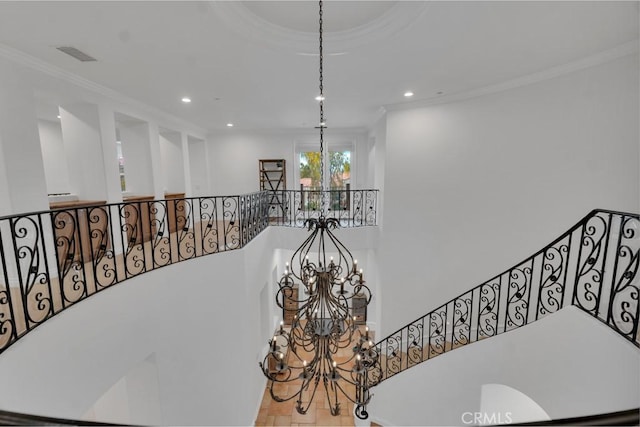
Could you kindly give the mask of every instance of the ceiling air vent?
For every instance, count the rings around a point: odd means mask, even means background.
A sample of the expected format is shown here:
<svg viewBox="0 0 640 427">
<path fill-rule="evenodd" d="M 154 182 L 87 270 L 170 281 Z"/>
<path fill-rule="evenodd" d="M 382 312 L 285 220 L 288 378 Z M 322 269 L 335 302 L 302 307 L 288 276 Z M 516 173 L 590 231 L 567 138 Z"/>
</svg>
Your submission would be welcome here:
<svg viewBox="0 0 640 427">
<path fill-rule="evenodd" d="M 56 49 L 71 56 L 76 59 L 82 62 L 87 62 L 96 61 L 96 59 L 74 47 L 63 46 L 61 47 L 57 47 Z"/>
</svg>

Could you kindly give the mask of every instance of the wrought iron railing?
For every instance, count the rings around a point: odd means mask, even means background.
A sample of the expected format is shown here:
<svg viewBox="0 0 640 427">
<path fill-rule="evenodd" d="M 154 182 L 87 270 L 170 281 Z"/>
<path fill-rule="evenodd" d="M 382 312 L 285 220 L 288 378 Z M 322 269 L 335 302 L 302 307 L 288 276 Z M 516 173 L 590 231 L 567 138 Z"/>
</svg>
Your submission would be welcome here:
<svg viewBox="0 0 640 427">
<path fill-rule="evenodd" d="M 640 408 L 633 409 L 608 413 L 584 416 L 551 420 L 545 421 L 517 423 L 519 427 L 530 426 L 553 426 L 557 427 L 564 426 L 638 426 L 640 422 Z"/>
<path fill-rule="evenodd" d="M 283 190 L 268 192 L 269 204 L 269 215 L 271 224 L 299 227 L 309 218 L 318 218 L 321 212 L 327 217 L 336 218 L 342 226 L 360 226 L 377 225 L 377 204 L 378 190 L 331 190 L 325 191 L 307 190 L 303 191 L 295 190 Z"/>
<path fill-rule="evenodd" d="M 547 246 L 513 267 L 449 301 L 386 337 L 375 345 L 380 356 L 380 370 L 373 372 L 373 383 L 379 383 L 409 368 L 462 346 L 525 326 L 565 307 L 572 305 L 603 322 L 627 340 L 640 348 L 640 334 L 638 330 L 640 285 L 636 279 L 639 260 L 640 238 L 639 232 L 640 220 L 637 214 L 598 210 L 594 210 L 569 230 Z"/>
<path fill-rule="evenodd" d="M 0 217 L 0 353 L 36 327 L 67 308 L 107 288 L 135 276 L 182 261 L 206 255 L 242 248 L 269 225 L 303 226 L 303 221 L 299 220 L 293 202 L 289 203 L 291 216 L 274 222 L 269 210 L 271 193 L 265 191 L 239 196 L 218 196 L 162 200 L 136 201 L 113 204 L 96 204 L 78 207 Z M 354 217 L 340 216 L 341 224 L 346 227 L 375 225 L 375 204 L 361 202 L 371 191 L 354 190 L 349 197 L 353 206 L 360 206 L 347 211 Z M 369 211 L 367 216 L 360 216 L 359 212 L 365 209 Z"/>
</svg>

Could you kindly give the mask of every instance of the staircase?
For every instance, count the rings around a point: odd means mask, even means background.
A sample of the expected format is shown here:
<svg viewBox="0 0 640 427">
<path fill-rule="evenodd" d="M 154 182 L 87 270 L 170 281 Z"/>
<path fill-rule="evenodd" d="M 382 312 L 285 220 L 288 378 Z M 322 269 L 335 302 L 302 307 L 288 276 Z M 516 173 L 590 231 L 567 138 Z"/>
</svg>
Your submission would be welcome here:
<svg viewBox="0 0 640 427">
<path fill-rule="evenodd" d="M 379 367 L 371 371 L 372 383 L 377 385 L 387 379 L 421 363 L 463 346 L 523 327 L 567 306 L 575 306 L 604 323 L 623 338 L 640 349 L 640 334 L 638 327 L 640 312 L 639 296 L 640 286 L 637 276 L 640 245 L 640 219 L 638 214 L 601 210 L 594 210 L 567 231 L 541 250 L 512 267 L 438 307 L 379 341 L 376 346 L 380 359 Z"/>
</svg>

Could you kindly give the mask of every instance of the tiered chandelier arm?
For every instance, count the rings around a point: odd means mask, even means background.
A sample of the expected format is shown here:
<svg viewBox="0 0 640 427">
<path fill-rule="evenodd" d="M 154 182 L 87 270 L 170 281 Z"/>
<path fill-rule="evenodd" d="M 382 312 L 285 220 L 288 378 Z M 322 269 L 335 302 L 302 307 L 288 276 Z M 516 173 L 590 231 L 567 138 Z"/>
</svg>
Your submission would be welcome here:
<svg viewBox="0 0 640 427">
<path fill-rule="evenodd" d="M 285 309 L 288 303 L 294 302 L 298 306 L 289 331 L 281 324 L 280 329 L 270 342 L 270 350 L 261 364 L 264 373 L 270 382 L 269 389 L 273 400 L 280 402 L 296 398 L 296 410 L 302 414 L 306 413 L 318 390 L 321 385 L 333 415 L 340 414 L 339 395 L 356 405 L 356 416 L 367 418 L 366 407 L 371 397 L 368 389 L 372 386 L 368 371 L 378 365 L 378 357 L 366 327 L 364 333 L 356 323 L 350 312 L 350 303 L 357 294 L 367 305 L 371 300 L 371 293 L 364 279 L 364 274 L 350 252 L 330 231 L 338 225 L 334 220 L 322 217 L 310 221 L 308 225 L 312 233 L 294 253 L 280 281 L 276 301 L 280 308 Z M 351 351 L 347 356 L 337 357 L 338 351 L 351 347 Z M 278 336 L 288 350 L 286 355 L 278 345 Z M 292 387 L 278 387 L 281 383 L 296 384 L 294 392 Z M 269 372 L 270 360 L 275 364 L 275 372 Z M 296 287 L 299 291 L 300 298 L 294 298 Z"/>
</svg>

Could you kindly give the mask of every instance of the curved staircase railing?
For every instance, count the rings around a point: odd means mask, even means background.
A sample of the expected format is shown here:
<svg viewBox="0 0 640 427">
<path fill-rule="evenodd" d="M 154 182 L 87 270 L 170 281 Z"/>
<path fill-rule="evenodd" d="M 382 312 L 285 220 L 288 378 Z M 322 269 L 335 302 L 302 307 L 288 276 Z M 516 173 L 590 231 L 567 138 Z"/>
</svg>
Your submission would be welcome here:
<svg viewBox="0 0 640 427">
<path fill-rule="evenodd" d="M 522 327 L 570 305 L 575 306 L 604 323 L 625 339 L 640 348 L 640 333 L 638 329 L 640 284 L 637 278 L 640 243 L 640 220 L 638 214 L 599 210 L 594 210 L 550 244 L 511 268 L 456 297 L 379 341 L 376 346 L 380 359 L 380 368 L 372 372 L 373 382 L 377 384 L 407 369 L 459 347 Z"/>
<path fill-rule="evenodd" d="M 176 263 L 211 254 L 242 248 L 270 225 L 303 227 L 305 219 L 319 215 L 319 207 L 309 205 L 308 200 L 329 200 L 326 215 L 338 219 L 343 228 L 376 225 L 377 190 L 333 190 L 320 195 L 316 192 L 297 191 L 259 192 L 244 195 L 199 197 L 162 200 L 141 200 L 111 204 L 95 202 L 78 207 L 0 217 L 0 353 L 26 334 L 57 314 L 85 299 L 132 277 Z"/>
</svg>

